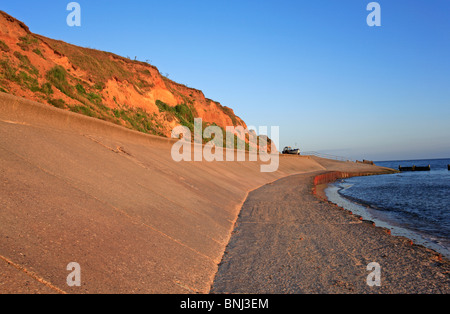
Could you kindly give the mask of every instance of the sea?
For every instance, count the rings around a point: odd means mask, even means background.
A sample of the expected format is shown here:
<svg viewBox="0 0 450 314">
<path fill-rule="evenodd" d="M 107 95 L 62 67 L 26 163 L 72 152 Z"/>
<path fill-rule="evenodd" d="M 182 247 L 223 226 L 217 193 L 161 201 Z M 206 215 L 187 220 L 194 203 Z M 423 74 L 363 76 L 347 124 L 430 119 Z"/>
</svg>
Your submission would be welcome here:
<svg viewBox="0 0 450 314">
<path fill-rule="evenodd" d="M 402 172 L 393 174 L 348 178 L 329 185 L 325 192 L 329 200 L 361 216 L 365 219 L 374 221 L 376 225 L 391 229 L 393 235 L 405 236 L 416 243 L 430 248 L 450 259 L 450 172 L 447 167 L 450 163 L 450 159 L 410 160 L 385 161 L 375 162 L 375 165 L 396 169 L 400 166 L 404 167 L 421 166 L 431 166 L 431 171 Z"/>
</svg>

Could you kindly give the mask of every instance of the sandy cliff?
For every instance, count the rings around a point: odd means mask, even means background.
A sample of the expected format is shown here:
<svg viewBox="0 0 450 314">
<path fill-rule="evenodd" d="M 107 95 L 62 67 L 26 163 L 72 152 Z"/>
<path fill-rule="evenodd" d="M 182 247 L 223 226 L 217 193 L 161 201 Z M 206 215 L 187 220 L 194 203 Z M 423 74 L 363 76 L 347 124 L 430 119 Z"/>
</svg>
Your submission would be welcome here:
<svg viewBox="0 0 450 314">
<path fill-rule="evenodd" d="M 181 124 L 192 127 L 194 117 L 202 118 L 205 125 L 215 124 L 223 128 L 227 126 L 246 126 L 243 120 L 236 116 L 231 108 L 223 106 L 218 102 L 206 98 L 202 91 L 174 82 L 163 76 L 156 67 L 144 62 L 129 59 L 114 54 L 93 49 L 79 47 L 32 33 L 26 25 L 0 10 L 0 91 L 75 112 L 94 117 L 146 133 L 170 137 L 170 133 L 174 126 Z"/>
</svg>

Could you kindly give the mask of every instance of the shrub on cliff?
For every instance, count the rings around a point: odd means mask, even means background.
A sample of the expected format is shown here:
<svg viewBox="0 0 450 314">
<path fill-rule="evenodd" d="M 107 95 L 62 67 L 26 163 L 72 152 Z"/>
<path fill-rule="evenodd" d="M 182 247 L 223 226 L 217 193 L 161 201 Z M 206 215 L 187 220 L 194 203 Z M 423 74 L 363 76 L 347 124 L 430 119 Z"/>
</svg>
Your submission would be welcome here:
<svg viewBox="0 0 450 314">
<path fill-rule="evenodd" d="M 62 109 L 66 108 L 66 104 L 64 100 L 62 99 L 50 99 L 49 98 L 48 103 L 54 106 L 55 107 Z"/>
<path fill-rule="evenodd" d="M 27 51 L 29 50 L 29 46 L 33 45 L 38 44 L 38 40 L 32 36 L 28 34 L 27 35 L 23 37 L 19 37 L 19 43 L 16 44 L 22 49 L 22 50 Z"/>
<path fill-rule="evenodd" d="M 72 97 L 72 86 L 68 83 L 67 78 L 67 74 L 65 70 L 62 66 L 57 65 L 47 72 L 46 77 L 49 82 L 63 93 L 70 97 Z"/>
<path fill-rule="evenodd" d="M 15 53 L 14 51 L 14 55 L 20 62 L 20 67 L 24 69 L 29 73 L 37 77 L 38 75 L 39 77 L 39 70 L 32 64 L 27 56 L 20 53 L 21 52 L 16 51 Z"/>
<path fill-rule="evenodd" d="M 166 112 L 170 115 L 176 118 L 180 123 L 182 125 L 187 127 L 193 131 L 194 125 L 194 118 L 195 118 L 191 108 L 187 105 L 183 103 L 184 104 L 179 104 L 173 107 L 172 107 L 165 103 L 157 99 L 156 104 L 161 112 Z"/>
<path fill-rule="evenodd" d="M 0 40 L 0 50 L 5 52 L 9 52 L 10 50 L 9 46 L 4 42 Z"/>
</svg>

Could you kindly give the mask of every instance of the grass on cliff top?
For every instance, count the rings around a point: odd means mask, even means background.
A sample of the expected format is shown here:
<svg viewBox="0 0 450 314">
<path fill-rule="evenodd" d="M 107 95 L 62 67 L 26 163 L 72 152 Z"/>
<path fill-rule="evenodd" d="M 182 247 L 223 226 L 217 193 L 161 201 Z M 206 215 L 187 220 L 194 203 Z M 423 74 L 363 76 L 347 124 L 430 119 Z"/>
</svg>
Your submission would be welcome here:
<svg viewBox="0 0 450 314">
<path fill-rule="evenodd" d="M 156 68 L 146 63 L 121 57 L 111 53 L 88 48 L 79 47 L 63 42 L 40 36 L 36 37 L 46 43 L 59 55 L 66 56 L 75 67 L 87 72 L 91 81 L 96 83 L 94 89 L 102 91 L 106 82 L 111 79 L 131 82 L 139 94 L 143 94 L 143 90 L 155 87 L 140 76 L 151 75 L 150 68 Z M 88 109 L 75 109 L 82 114 L 92 115 L 98 112 L 98 118 L 111 119 L 111 116 L 121 120 L 132 128 L 151 133 L 160 133 L 160 127 L 154 125 L 150 127 L 139 120 L 141 116 L 137 113 L 126 110 L 126 117 L 117 117 L 116 113 L 111 113 L 103 106 L 101 95 L 81 84 L 70 84 L 69 80 L 73 82 L 75 78 L 71 77 L 62 67 L 56 66 L 46 74 L 48 82 L 69 97 L 76 100 Z M 156 103 L 162 113 L 164 112 L 192 130 L 194 117 L 198 115 L 193 105 L 192 94 L 188 97 L 181 93 L 177 93 L 184 99 L 184 104 L 171 107 L 159 101 Z M 220 105 L 223 112 L 229 116 L 234 126 L 238 125 L 238 120 L 231 109 Z M 29 47 L 39 42 L 35 37 L 25 37 L 20 40 L 24 46 Z M 135 64 L 140 64 L 148 68 L 141 69 L 136 73 L 130 70 Z M 178 84 L 162 76 L 169 90 L 173 84 Z M 33 49 L 34 53 L 41 55 L 39 50 Z"/>
<path fill-rule="evenodd" d="M 121 57 L 116 57 L 111 53 L 101 51 L 93 49 L 79 47 L 55 40 L 46 38 L 41 39 L 51 46 L 51 48 L 61 55 L 68 57 L 71 63 L 85 71 L 93 78 L 93 81 L 100 83 L 105 83 L 110 79 L 115 78 L 120 81 L 131 80 L 134 78 L 134 74 L 127 70 L 125 62 Z"/>
<path fill-rule="evenodd" d="M 124 126 L 128 128 L 149 134 L 164 136 L 163 127 L 156 121 L 156 117 L 147 113 L 141 109 L 134 109 L 123 106 L 119 109 L 111 109 L 104 105 L 102 96 L 97 92 L 105 87 L 104 83 L 98 81 L 92 88 L 79 82 L 75 85 L 71 85 L 69 80 L 74 81 L 75 79 L 69 75 L 63 67 L 58 65 L 49 70 L 45 76 L 46 81 L 40 86 L 38 80 L 39 72 L 31 63 L 28 57 L 16 51 L 14 55 L 19 62 L 21 69 L 14 67 L 11 61 L 7 58 L 0 60 L 0 78 L 3 83 L 12 82 L 35 93 L 42 93 L 41 97 L 47 101 L 50 105 L 62 109 L 67 109 L 73 112 L 96 118 Z M 62 99 L 55 99 L 51 97 L 54 93 L 53 86 L 74 101 L 73 103 L 67 102 Z M 187 119 L 191 119 L 189 112 L 179 108 L 179 114 Z M 7 92 L 7 89 L 2 86 L 0 92 Z"/>
</svg>

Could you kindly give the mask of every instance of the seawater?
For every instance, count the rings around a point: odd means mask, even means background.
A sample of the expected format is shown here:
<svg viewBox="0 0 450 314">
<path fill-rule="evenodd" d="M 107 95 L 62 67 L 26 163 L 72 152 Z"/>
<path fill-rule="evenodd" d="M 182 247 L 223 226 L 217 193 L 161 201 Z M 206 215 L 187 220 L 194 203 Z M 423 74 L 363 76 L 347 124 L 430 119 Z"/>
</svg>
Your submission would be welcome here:
<svg viewBox="0 0 450 314">
<path fill-rule="evenodd" d="M 450 172 L 446 166 L 450 163 L 450 159 L 435 159 L 431 160 L 412 160 L 375 162 L 376 165 L 396 169 L 400 166 L 404 167 L 419 166 L 431 166 L 431 171 L 421 172 L 404 172 L 393 174 L 362 177 L 356 177 L 338 181 L 330 185 L 325 191 L 328 198 L 339 205 L 350 210 L 379 225 L 391 229 L 394 235 L 406 236 L 415 242 L 434 249 L 450 259 Z"/>
</svg>

